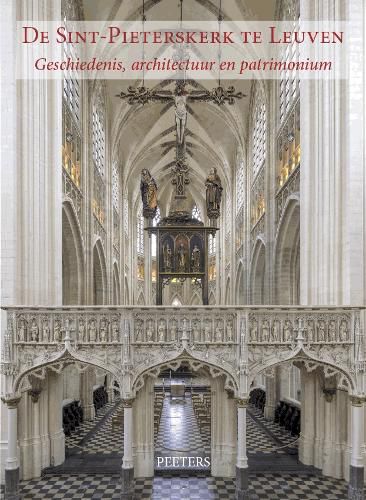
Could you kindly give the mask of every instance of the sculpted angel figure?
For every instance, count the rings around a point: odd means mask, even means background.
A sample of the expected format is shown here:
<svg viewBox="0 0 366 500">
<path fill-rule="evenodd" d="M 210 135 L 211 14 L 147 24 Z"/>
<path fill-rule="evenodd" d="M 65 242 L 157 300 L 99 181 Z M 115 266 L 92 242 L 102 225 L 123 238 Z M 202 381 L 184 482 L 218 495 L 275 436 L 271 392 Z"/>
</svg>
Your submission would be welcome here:
<svg viewBox="0 0 366 500">
<path fill-rule="evenodd" d="M 50 331 L 49 324 L 47 319 L 44 319 L 43 324 L 43 329 L 42 333 L 43 337 L 43 342 L 49 343 Z"/>
<path fill-rule="evenodd" d="M 38 327 L 35 319 L 33 319 L 31 327 L 31 335 L 32 341 L 36 342 L 38 339 Z"/>
<path fill-rule="evenodd" d="M 18 342 L 24 342 L 25 340 L 25 321 L 24 319 L 20 319 L 18 325 Z"/>
<path fill-rule="evenodd" d="M 158 205 L 157 196 L 157 185 L 150 173 L 148 169 L 142 169 L 141 176 L 140 189 L 143 206 L 143 216 L 149 218 L 153 218 L 156 214 L 157 209 Z"/>
<path fill-rule="evenodd" d="M 185 271 L 186 265 L 186 256 L 185 249 L 183 244 L 182 242 L 179 246 L 177 253 L 178 271 L 183 272 Z"/>
</svg>

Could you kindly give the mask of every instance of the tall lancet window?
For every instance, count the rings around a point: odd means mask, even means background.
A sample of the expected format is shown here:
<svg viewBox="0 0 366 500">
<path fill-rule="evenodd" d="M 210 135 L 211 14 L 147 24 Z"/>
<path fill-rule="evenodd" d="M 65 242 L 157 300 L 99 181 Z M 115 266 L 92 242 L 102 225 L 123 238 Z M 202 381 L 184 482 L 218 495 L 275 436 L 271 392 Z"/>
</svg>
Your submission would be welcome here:
<svg viewBox="0 0 366 500">
<path fill-rule="evenodd" d="M 265 98 L 262 86 L 256 83 L 252 104 L 252 166 L 253 172 L 252 179 L 254 179 L 265 162 L 266 152 L 266 126 L 267 122 L 266 115 L 266 109 Z"/>
<path fill-rule="evenodd" d="M 286 69 L 289 62 L 297 62 L 299 59 L 299 45 L 293 41 L 292 43 L 286 44 L 281 56 L 282 62 L 286 63 L 285 67 L 280 74 L 279 96 L 280 112 L 280 124 L 284 121 L 293 104 L 296 100 L 299 94 L 299 77 L 297 69 L 290 70 Z M 287 22 L 286 31 L 300 31 L 300 4 L 299 0 L 282 0 L 279 20 Z"/>
<path fill-rule="evenodd" d="M 245 179 L 244 162 L 241 158 L 237 163 L 236 176 L 236 212 L 238 213 L 243 206 L 244 202 L 245 194 Z"/>
<path fill-rule="evenodd" d="M 98 224 L 95 227 L 95 232 L 105 239 L 105 230 L 104 230 L 106 206 L 105 198 L 106 194 L 105 163 L 105 108 L 104 91 L 100 83 L 96 89 L 93 98 L 91 111 L 92 117 L 92 154 L 94 166 L 94 178 L 93 201 L 93 212 Z"/>
<path fill-rule="evenodd" d="M 120 186 L 119 167 L 118 163 L 114 160 L 112 167 L 112 194 L 113 216 L 113 242 L 114 250 L 119 256 L 120 246 Z"/>
<path fill-rule="evenodd" d="M 251 226 L 253 229 L 262 218 L 265 212 L 264 182 L 265 174 L 264 176 L 266 161 L 266 143 L 267 127 L 265 89 L 261 82 L 255 82 L 252 92 L 251 112 L 252 136 L 251 144 L 252 152 L 252 167 L 250 199 L 251 215 Z"/>
<path fill-rule="evenodd" d="M 63 76 L 63 110 L 62 133 L 62 163 L 64 176 L 63 183 L 63 190 L 72 200 L 77 214 L 80 215 L 82 199 L 81 193 L 82 187 L 82 157 L 81 138 L 82 134 L 81 121 L 81 84 L 78 72 L 72 69 L 65 69 Z M 80 13 L 70 9 L 66 2 L 63 2 L 63 17 L 66 30 L 69 22 L 75 20 L 80 20 Z M 69 58 L 76 61 L 78 54 L 76 45 L 63 43 L 63 55 L 65 60 Z"/>
<path fill-rule="evenodd" d="M 137 261 L 137 278 L 140 280 L 144 280 L 144 219 L 142 211 L 142 207 L 137 213 L 136 230 L 136 239 Z"/>
<path fill-rule="evenodd" d="M 97 168 L 100 175 L 104 176 L 105 164 L 105 142 L 104 119 L 102 113 L 97 104 L 93 104 L 92 115 L 92 133 L 93 155 L 93 159 L 95 167 Z"/>
</svg>

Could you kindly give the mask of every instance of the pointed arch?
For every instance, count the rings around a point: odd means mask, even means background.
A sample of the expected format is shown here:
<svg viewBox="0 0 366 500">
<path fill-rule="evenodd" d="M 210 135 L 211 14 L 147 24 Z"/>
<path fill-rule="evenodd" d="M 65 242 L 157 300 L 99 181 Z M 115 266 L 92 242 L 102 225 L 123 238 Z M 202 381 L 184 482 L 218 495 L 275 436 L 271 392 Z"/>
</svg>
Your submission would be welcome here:
<svg viewBox="0 0 366 500">
<path fill-rule="evenodd" d="M 244 281 L 244 267 L 242 262 L 240 261 L 237 271 L 236 277 L 235 298 L 235 303 L 238 304 L 243 305 L 247 303 L 246 297 L 246 293 Z"/>
<path fill-rule="evenodd" d="M 112 302 L 115 306 L 121 303 L 120 286 L 120 279 L 118 266 L 116 261 L 113 266 L 113 291 L 112 289 L 113 294 L 112 298 Z"/>
<path fill-rule="evenodd" d="M 277 304 L 299 304 L 300 260 L 300 205 L 298 196 L 291 196 L 288 200 L 279 223 L 275 244 L 275 300 Z"/>
<path fill-rule="evenodd" d="M 80 226 L 72 202 L 67 200 L 63 202 L 62 215 L 62 297 L 64 305 L 76 305 L 84 303 L 84 246 Z"/>
<path fill-rule="evenodd" d="M 107 284 L 106 261 L 104 251 L 100 238 L 95 243 L 93 250 L 93 305 L 103 305 L 107 303 Z"/>
<path fill-rule="evenodd" d="M 265 299 L 264 289 L 265 287 L 265 275 L 266 271 L 265 264 L 265 246 L 264 241 L 260 238 L 258 238 L 255 243 L 250 269 L 250 300 L 252 304 L 263 304 Z"/>
</svg>

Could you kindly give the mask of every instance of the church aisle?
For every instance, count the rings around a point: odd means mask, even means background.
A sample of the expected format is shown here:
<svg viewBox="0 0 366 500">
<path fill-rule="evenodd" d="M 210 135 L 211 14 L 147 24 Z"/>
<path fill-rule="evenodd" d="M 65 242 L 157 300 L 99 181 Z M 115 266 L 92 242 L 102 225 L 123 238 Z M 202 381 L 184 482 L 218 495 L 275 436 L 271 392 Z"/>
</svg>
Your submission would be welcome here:
<svg viewBox="0 0 366 500">
<path fill-rule="evenodd" d="M 113 415 L 118 411 L 119 403 L 107 407 L 99 414 L 93 428 L 89 423 L 84 423 L 73 440 L 67 439 L 68 446 L 83 443 L 85 452 L 75 451 L 74 459 L 85 465 L 80 467 L 68 457 L 65 465 L 49 470 L 42 478 L 21 482 L 23 500 L 75 499 L 114 500 L 120 499 L 120 467 L 121 455 L 113 451 L 118 439 L 118 432 L 113 432 L 110 423 Z M 347 486 L 345 482 L 321 476 L 316 470 L 298 463 L 291 447 L 289 455 L 286 447 L 275 453 L 272 448 L 293 442 L 294 438 L 274 424 L 265 421 L 257 409 L 251 406 L 248 415 L 248 453 L 251 473 L 250 478 L 252 500 L 344 500 L 347 496 Z M 199 473 L 188 475 L 181 471 L 178 475 L 166 472 L 153 478 L 140 478 L 135 481 L 135 500 L 145 499 L 158 500 L 234 500 L 235 488 L 234 480 L 226 478 L 215 478 Z M 205 438 L 200 438 L 189 395 L 185 400 L 176 400 L 165 399 L 160 429 L 157 441 L 157 451 L 163 452 L 162 445 L 169 446 L 201 446 L 203 451 L 207 452 L 207 443 Z M 179 433 L 180 423 L 182 417 L 184 423 Z M 259 467 L 262 462 L 265 468 Z M 96 446 L 100 447 L 97 454 Z"/>
</svg>

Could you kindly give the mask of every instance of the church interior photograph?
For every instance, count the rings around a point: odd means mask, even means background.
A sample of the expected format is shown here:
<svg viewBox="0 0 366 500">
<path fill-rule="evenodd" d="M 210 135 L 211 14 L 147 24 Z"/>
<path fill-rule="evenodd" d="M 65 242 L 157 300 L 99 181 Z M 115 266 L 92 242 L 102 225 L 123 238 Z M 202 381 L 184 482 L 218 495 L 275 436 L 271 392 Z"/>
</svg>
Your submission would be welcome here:
<svg viewBox="0 0 366 500">
<path fill-rule="evenodd" d="M 361 500 L 365 499 L 366 424 L 366 96 L 365 91 L 366 3 L 358 0 L 1 0 L 1 165 L 1 428 L 0 447 L 1 495 L 6 500 L 34 499 L 275 500 Z M 294 33 L 306 21 L 345 21 L 349 64 L 346 78 L 302 78 L 296 69 L 281 69 L 272 79 L 257 71 L 252 78 L 190 78 L 182 67 L 173 78 L 86 78 L 68 66 L 60 78 L 18 78 L 17 71 L 32 54 L 32 48 L 17 57 L 17 22 L 96 22 L 207 21 L 218 27 L 224 21 L 286 22 Z M 294 39 L 277 47 L 283 62 L 296 57 L 300 46 Z M 77 58 L 78 44 L 63 43 L 64 57 Z M 329 46 L 318 44 L 316 51 L 326 55 Z"/>
</svg>

